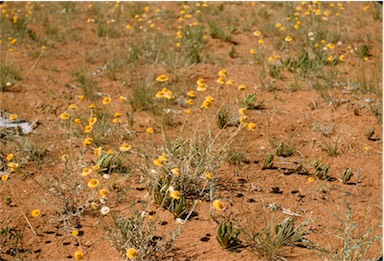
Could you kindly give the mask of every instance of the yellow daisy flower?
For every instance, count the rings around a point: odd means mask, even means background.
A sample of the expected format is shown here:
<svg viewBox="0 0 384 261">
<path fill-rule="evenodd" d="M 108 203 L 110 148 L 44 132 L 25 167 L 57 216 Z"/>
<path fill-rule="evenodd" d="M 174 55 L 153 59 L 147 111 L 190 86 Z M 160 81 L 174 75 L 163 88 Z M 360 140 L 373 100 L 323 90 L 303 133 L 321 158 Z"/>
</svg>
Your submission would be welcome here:
<svg viewBox="0 0 384 261">
<path fill-rule="evenodd" d="M 222 210 L 224 207 L 223 203 L 219 200 L 214 200 L 212 203 L 213 208 L 217 210 Z"/>
<path fill-rule="evenodd" d="M 66 113 L 63 113 L 60 115 L 60 119 L 64 120 L 68 120 L 70 118 L 70 114 L 69 114 L 65 112 Z"/>
<path fill-rule="evenodd" d="M 109 97 L 104 97 L 103 100 L 103 104 L 106 105 L 110 103 L 111 102 L 111 98 Z"/>
<path fill-rule="evenodd" d="M 176 190 L 171 192 L 170 193 L 170 197 L 173 199 L 177 199 L 177 200 L 181 198 L 180 192 Z"/>
<path fill-rule="evenodd" d="M 127 257 L 131 260 L 135 259 L 139 254 L 137 250 L 133 248 L 129 248 L 126 252 Z"/>
<path fill-rule="evenodd" d="M 96 179 L 92 179 L 94 178 L 90 179 L 87 185 L 89 188 L 94 188 L 98 186 L 99 185 L 99 181 Z"/>
<path fill-rule="evenodd" d="M 132 146 L 126 143 L 123 143 L 119 149 L 121 152 L 126 152 L 131 150 L 132 148 Z"/>
<path fill-rule="evenodd" d="M 156 78 L 156 82 L 157 81 L 162 83 L 165 82 L 169 80 L 169 77 L 166 75 L 164 74 L 159 76 Z"/>
<path fill-rule="evenodd" d="M 34 211 L 33 209 L 31 213 L 32 217 L 39 217 L 41 215 L 41 211 L 38 209 L 34 209 Z"/>
<path fill-rule="evenodd" d="M 85 255 L 83 251 L 82 250 L 79 250 L 75 251 L 73 258 L 76 260 L 83 260 Z"/>
</svg>

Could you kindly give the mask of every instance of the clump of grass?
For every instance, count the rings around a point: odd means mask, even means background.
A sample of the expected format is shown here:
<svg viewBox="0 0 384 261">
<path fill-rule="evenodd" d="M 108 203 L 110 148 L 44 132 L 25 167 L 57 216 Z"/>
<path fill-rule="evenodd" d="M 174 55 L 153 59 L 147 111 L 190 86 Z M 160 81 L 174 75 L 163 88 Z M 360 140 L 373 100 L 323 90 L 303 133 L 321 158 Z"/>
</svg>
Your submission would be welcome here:
<svg viewBox="0 0 384 261">
<path fill-rule="evenodd" d="M 16 82 L 21 80 L 20 71 L 14 68 L 10 65 L 4 65 L 0 67 L 0 91 L 7 91 L 11 90 L 11 88 Z"/>
<path fill-rule="evenodd" d="M 322 164 L 318 162 L 316 162 L 315 165 L 315 173 L 316 177 L 322 180 L 329 180 L 332 178 L 328 175 L 329 173 L 330 165 L 328 164 Z"/>
<path fill-rule="evenodd" d="M 258 101 L 257 98 L 256 94 L 250 94 L 246 96 L 240 101 L 240 105 L 248 110 L 257 110 L 265 108 L 263 102 Z"/>
<path fill-rule="evenodd" d="M 353 175 L 352 169 L 350 168 L 348 168 L 344 170 L 341 175 L 341 179 L 340 180 L 345 184 L 350 180 Z"/>
<path fill-rule="evenodd" d="M 325 141 L 320 142 L 321 149 L 326 152 L 330 156 L 334 156 L 335 158 L 338 154 L 338 137 L 333 145 L 331 142 Z"/>
<path fill-rule="evenodd" d="M 269 226 L 263 229 L 259 232 L 251 232 L 251 234 L 245 232 L 246 238 L 245 242 L 246 242 L 249 248 L 262 258 L 266 260 L 276 260 L 284 256 L 283 249 L 288 246 L 292 247 L 297 246 L 309 246 L 312 244 L 309 240 L 305 238 L 308 234 L 306 227 L 309 223 L 309 219 L 303 222 L 296 226 L 295 225 L 295 218 L 285 218 L 282 222 L 275 225 Z"/>
<path fill-rule="evenodd" d="M 294 149 L 291 145 L 287 144 L 284 142 L 277 142 L 273 144 L 275 151 L 275 153 L 277 156 L 288 157 L 293 155 L 295 150 Z"/>
<path fill-rule="evenodd" d="M 339 226 L 332 226 L 334 233 L 331 234 L 336 238 L 334 239 L 342 242 L 342 248 L 336 250 L 334 246 L 336 245 L 333 241 L 331 247 L 329 244 L 327 248 L 319 246 L 315 248 L 316 253 L 322 258 L 338 261 L 347 260 L 367 260 L 367 254 L 370 249 L 375 242 L 383 239 L 380 235 L 374 235 L 375 231 L 380 227 L 379 225 L 371 227 L 367 229 L 363 230 L 363 232 L 357 233 L 360 226 L 354 220 L 354 213 L 350 204 L 346 202 L 347 211 L 345 212 L 345 216 L 338 215 L 334 215 L 338 222 L 339 222 Z M 370 260 L 379 260 L 379 255 L 377 257 Z"/>
<path fill-rule="evenodd" d="M 113 216 L 114 225 L 109 230 L 109 237 L 112 241 L 116 249 L 124 256 L 126 255 L 126 251 L 131 248 L 135 249 L 139 253 L 135 260 L 149 260 L 153 259 L 164 260 L 169 258 L 169 253 L 173 248 L 173 243 L 176 239 L 178 234 L 178 230 L 174 230 L 170 236 L 158 235 L 158 226 L 155 220 L 149 220 L 145 212 L 140 212 L 135 210 L 130 216 Z"/>
<path fill-rule="evenodd" d="M 84 70 L 76 70 L 72 75 L 75 81 L 79 83 L 83 94 L 86 98 L 92 101 L 96 100 L 97 96 L 96 94 L 99 90 L 99 86 L 88 76 Z"/>
<path fill-rule="evenodd" d="M 274 168 L 273 163 L 274 155 L 272 154 L 268 154 L 265 160 L 264 159 L 264 164 L 262 168 L 263 169 L 272 169 Z"/>
<path fill-rule="evenodd" d="M 6 226 L 0 229 L 0 244 L 2 247 L 0 250 L 3 254 L 5 254 L 18 258 L 22 258 L 22 253 L 26 251 L 22 249 L 22 240 L 24 235 L 23 230 L 18 229 L 14 227 Z"/>
</svg>

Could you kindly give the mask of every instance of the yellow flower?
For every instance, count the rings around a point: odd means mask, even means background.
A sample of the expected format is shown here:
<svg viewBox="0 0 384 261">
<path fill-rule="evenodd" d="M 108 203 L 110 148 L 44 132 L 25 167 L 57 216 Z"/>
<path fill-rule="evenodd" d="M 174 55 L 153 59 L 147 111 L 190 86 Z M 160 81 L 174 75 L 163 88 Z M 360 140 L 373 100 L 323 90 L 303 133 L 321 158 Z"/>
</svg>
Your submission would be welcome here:
<svg viewBox="0 0 384 261">
<path fill-rule="evenodd" d="M 179 48 L 181 48 L 182 44 L 178 42 L 177 44 L 176 42 L 176 47 Z"/>
<path fill-rule="evenodd" d="M 8 160 L 6 161 L 10 161 L 14 158 L 14 154 L 8 154 L 6 158 Z"/>
<path fill-rule="evenodd" d="M 334 61 L 334 57 L 335 56 L 331 55 L 329 56 L 328 56 L 327 60 L 330 62 Z"/>
<path fill-rule="evenodd" d="M 171 192 L 170 193 L 170 197 L 174 199 L 178 199 L 177 200 L 181 198 L 180 192 L 176 190 Z"/>
<path fill-rule="evenodd" d="M 222 210 L 224 207 L 223 203 L 219 200 L 214 200 L 212 203 L 213 208 L 217 210 Z"/>
<path fill-rule="evenodd" d="M 280 28 L 282 26 L 281 23 L 277 23 L 275 24 L 276 28 Z"/>
<path fill-rule="evenodd" d="M 184 112 L 186 114 L 190 114 L 191 110 L 190 112 L 190 109 L 185 109 Z"/>
<path fill-rule="evenodd" d="M 110 149 L 107 151 L 107 154 L 111 155 L 114 154 L 114 150 Z"/>
<path fill-rule="evenodd" d="M 89 125 L 85 126 L 84 132 L 85 131 L 87 133 L 91 132 L 93 129 L 94 128 L 90 125 Z"/>
<path fill-rule="evenodd" d="M 363 149 L 366 153 L 369 149 L 369 147 L 365 146 L 364 145 Z"/>
<path fill-rule="evenodd" d="M 162 161 L 158 159 L 157 158 L 154 162 L 153 161 L 154 165 L 159 167 L 163 167 L 164 165 Z"/>
<path fill-rule="evenodd" d="M 211 96 L 207 96 L 204 101 L 201 107 L 206 109 L 210 108 L 214 101 L 214 100 Z"/>
<path fill-rule="evenodd" d="M 245 115 L 246 113 L 246 108 L 240 108 L 239 111 L 240 115 Z"/>
<path fill-rule="evenodd" d="M 314 180 L 314 178 L 310 177 L 309 179 L 308 177 L 308 182 L 313 182 Z"/>
<path fill-rule="evenodd" d="M 96 171 L 99 171 L 100 170 L 100 166 L 96 165 L 92 166 L 92 169 Z"/>
<path fill-rule="evenodd" d="M 254 31 L 256 32 L 253 32 L 253 35 L 257 37 L 261 35 L 262 34 L 258 31 Z"/>
<path fill-rule="evenodd" d="M 225 69 L 221 70 L 218 74 L 219 76 L 224 77 L 228 76 L 227 71 L 228 70 Z"/>
<path fill-rule="evenodd" d="M 207 90 L 207 86 L 205 85 L 198 85 L 196 90 L 202 92 L 202 91 L 206 91 Z"/>
<path fill-rule="evenodd" d="M 90 117 L 88 120 L 89 125 L 93 125 L 97 122 L 97 118 L 95 117 Z"/>
<path fill-rule="evenodd" d="M 283 32 L 287 30 L 286 29 L 285 27 L 281 27 L 279 30 Z"/>
<path fill-rule="evenodd" d="M 119 149 L 121 152 L 126 152 L 131 150 L 132 148 L 132 146 L 126 143 L 123 143 Z"/>
<path fill-rule="evenodd" d="M 168 161 L 168 157 L 167 154 L 162 154 L 158 159 L 162 161 L 162 162 L 167 161 Z"/>
<path fill-rule="evenodd" d="M 329 49 L 334 49 L 334 45 L 335 44 L 329 43 L 325 46 Z"/>
<path fill-rule="evenodd" d="M 287 35 L 289 36 L 286 36 L 284 40 L 287 42 L 291 42 L 293 40 L 291 36 Z"/>
<path fill-rule="evenodd" d="M 195 83 L 199 86 L 205 86 L 206 83 L 204 79 L 200 78 L 202 79 L 200 79 Z"/>
<path fill-rule="evenodd" d="M 19 167 L 19 164 L 18 163 L 10 162 L 6 165 L 11 169 L 11 172 L 15 172 Z"/>
<path fill-rule="evenodd" d="M 81 123 L 81 119 L 77 118 L 76 117 L 73 121 L 74 123 L 79 124 Z"/>
<path fill-rule="evenodd" d="M 255 131 L 256 127 L 256 124 L 254 123 L 249 123 L 247 126 L 247 130 L 251 131 Z"/>
<path fill-rule="evenodd" d="M 81 175 L 84 176 L 85 176 L 89 175 L 92 171 L 93 170 L 86 167 L 84 168 L 83 169 Z"/>
<path fill-rule="evenodd" d="M 250 49 L 250 53 L 252 54 L 256 54 L 258 52 L 254 49 Z"/>
<path fill-rule="evenodd" d="M 154 132 L 153 128 L 149 127 L 146 129 L 146 133 L 150 133 L 150 134 L 154 133 Z"/>
<path fill-rule="evenodd" d="M 271 57 L 268 57 L 268 61 L 271 62 L 275 61 L 274 57 L 273 56 L 269 56 Z"/>
<path fill-rule="evenodd" d="M 238 87 L 239 92 L 241 90 L 247 89 L 245 88 L 247 87 L 243 84 L 240 84 Z"/>
<path fill-rule="evenodd" d="M 76 109 L 77 107 L 77 105 L 75 104 L 71 104 L 70 106 L 69 104 L 69 109 Z"/>
<path fill-rule="evenodd" d="M 88 137 L 84 139 L 83 144 L 85 146 L 92 144 L 93 140 L 92 138 Z"/>
<path fill-rule="evenodd" d="M 120 96 L 119 99 L 122 103 L 123 102 L 127 101 L 127 98 L 123 96 Z"/>
<path fill-rule="evenodd" d="M 299 24 L 295 24 L 294 27 L 295 31 L 296 30 L 300 29 L 300 25 Z"/>
<path fill-rule="evenodd" d="M 370 6 L 371 5 L 365 5 L 363 9 L 365 11 L 369 10 Z"/>
<path fill-rule="evenodd" d="M 223 77 L 219 77 L 216 82 L 219 84 L 223 85 L 224 83 L 225 85 L 225 81 Z"/>
<path fill-rule="evenodd" d="M 104 97 L 103 100 L 103 104 L 106 105 L 110 103 L 111 102 L 111 98 L 109 97 Z"/>
<path fill-rule="evenodd" d="M 99 185 L 99 181 L 96 179 L 92 179 L 94 178 L 90 179 L 87 185 L 89 188 L 94 188 L 98 186 Z"/>
<path fill-rule="evenodd" d="M 71 234 L 76 237 L 77 236 L 79 235 L 79 231 L 77 230 L 73 230 Z"/>
<path fill-rule="evenodd" d="M 60 116 L 61 119 L 64 120 L 68 120 L 70 118 L 70 114 L 69 114 L 65 112 L 66 113 L 62 113 Z"/>
<path fill-rule="evenodd" d="M 212 180 L 213 176 L 211 172 L 207 173 L 204 175 L 206 179 L 211 180 Z"/>
<path fill-rule="evenodd" d="M 31 213 L 32 217 L 39 217 L 41 215 L 41 211 L 38 209 L 34 209 L 34 211 L 33 209 Z"/>
<path fill-rule="evenodd" d="M 102 149 L 102 147 L 99 147 L 94 149 L 94 153 L 95 155 L 99 155 L 101 153 Z"/>
<path fill-rule="evenodd" d="M 263 39 L 259 39 L 258 42 L 258 44 L 264 44 L 264 40 Z"/>
<path fill-rule="evenodd" d="M 98 107 L 94 104 L 91 104 L 87 107 L 91 109 L 95 109 Z"/>
<path fill-rule="evenodd" d="M 4 182 L 8 179 L 9 175 L 5 174 L 1 176 L 1 180 Z"/>
<path fill-rule="evenodd" d="M 322 39 L 324 40 L 321 40 L 321 44 L 325 44 L 324 45 L 326 44 L 326 40 Z"/>
<path fill-rule="evenodd" d="M 75 250 L 74 257 L 72 257 L 76 260 L 83 260 L 85 255 L 83 251 L 81 250 L 77 250 L 76 252 Z"/>
<path fill-rule="evenodd" d="M 239 122 L 241 123 L 245 122 L 245 121 L 247 118 L 247 116 L 245 115 L 241 115 L 239 118 Z"/>
<path fill-rule="evenodd" d="M 176 167 L 176 168 L 171 169 L 172 174 L 174 174 L 176 176 L 180 176 L 180 168 Z"/>
<path fill-rule="evenodd" d="M 99 196 L 103 197 L 107 197 L 109 193 L 110 192 L 106 189 L 104 188 L 100 190 L 99 189 L 98 195 L 99 193 Z"/>
<path fill-rule="evenodd" d="M 115 118 L 111 121 L 115 124 L 121 124 L 122 122 L 120 118 Z"/>
<path fill-rule="evenodd" d="M 226 85 L 230 85 L 230 86 L 234 84 L 234 80 L 230 79 L 226 82 Z"/>
<path fill-rule="evenodd" d="M 122 115 L 123 114 L 119 111 L 117 111 L 115 112 L 113 117 L 118 118 L 116 117 L 121 117 Z"/>
<path fill-rule="evenodd" d="M 189 105 L 193 105 L 193 100 L 191 99 L 189 99 L 185 102 Z"/>
<path fill-rule="evenodd" d="M 169 79 L 167 75 L 164 74 L 159 76 L 156 78 L 156 82 L 157 81 L 162 83 L 168 81 Z"/>
<path fill-rule="evenodd" d="M 64 162 L 68 161 L 68 155 L 67 154 L 63 154 L 61 157 L 61 160 Z"/>
<path fill-rule="evenodd" d="M 158 91 L 155 96 L 158 100 L 159 99 L 164 98 L 164 95 L 162 91 Z"/>
<path fill-rule="evenodd" d="M 340 61 L 344 61 L 346 58 L 346 56 L 344 55 L 340 55 L 339 59 Z"/>
<path fill-rule="evenodd" d="M 131 260 L 135 259 L 138 255 L 139 254 L 137 250 L 133 248 L 129 248 L 126 252 L 127 257 Z"/>
<path fill-rule="evenodd" d="M 194 91 L 190 91 L 187 93 L 187 97 L 188 96 L 192 98 L 196 97 L 195 92 Z"/>
</svg>

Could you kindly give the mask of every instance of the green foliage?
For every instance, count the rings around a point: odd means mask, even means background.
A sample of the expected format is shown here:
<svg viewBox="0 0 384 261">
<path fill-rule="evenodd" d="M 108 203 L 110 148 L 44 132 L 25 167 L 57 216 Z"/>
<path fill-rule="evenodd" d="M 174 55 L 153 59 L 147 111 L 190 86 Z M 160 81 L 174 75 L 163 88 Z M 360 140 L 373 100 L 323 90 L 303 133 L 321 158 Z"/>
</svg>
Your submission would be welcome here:
<svg viewBox="0 0 384 261">
<path fill-rule="evenodd" d="M 274 155 L 272 154 L 268 154 L 265 160 L 264 161 L 264 167 L 263 165 L 262 169 L 272 169 L 274 168 L 273 163 Z"/>
<path fill-rule="evenodd" d="M 243 247 L 241 243 L 239 238 L 240 236 L 241 230 L 239 229 L 236 230 L 233 225 L 232 222 L 227 223 L 226 221 L 222 221 L 218 226 L 216 238 L 219 243 L 221 246 L 223 248 L 230 251 L 238 251 L 239 248 Z"/>
<path fill-rule="evenodd" d="M 256 94 L 250 94 L 246 96 L 240 101 L 241 106 L 245 107 L 248 110 L 255 110 L 264 109 L 264 105 L 263 102 L 259 102 L 257 99 L 257 98 Z"/>
<path fill-rule="evenodd" d="M 348 168 L 344 170 L 341 175 L 341 180 L 345 185 L 348 182 L 353 175 L 352 169 L 350 168 Z"/>
<path fill-rule="evenodd" d="M 315 164 L 315 173 L 316 177 L 322 180 L 329 180 L 332 178 L 328 175 L 329 173 L 330 165 L 328 164 L 321 164 L 317 162 Z"/>
</svg>

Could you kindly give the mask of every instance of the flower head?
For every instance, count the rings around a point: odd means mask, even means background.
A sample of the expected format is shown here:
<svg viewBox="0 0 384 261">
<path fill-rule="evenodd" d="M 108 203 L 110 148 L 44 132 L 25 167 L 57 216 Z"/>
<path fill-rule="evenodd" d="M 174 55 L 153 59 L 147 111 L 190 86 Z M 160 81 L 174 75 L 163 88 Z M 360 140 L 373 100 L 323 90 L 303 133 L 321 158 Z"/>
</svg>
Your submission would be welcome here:
<svg viewBox="0 0 384 261">
<path fill-rule="evenodd" d="M 63 113 L 60 115 L 60 119 L 64 120 L 68 120 L 70 118 L 70 114 L 69 114 L 65 112 L 66 113 Z"/>
<path fill-rule="evenodd" d="M 31 213 L 32 217 L 39 217 L 41 215 L 41 211 L 38 209 L 34 209 L 34 211 L 33 209 Z"/>
<path fill-rule="evenodd" d="M 150 134 L 154 133 L 154 132 L 153 128 L 149 127 L 146 129 L 146 133 L 150 133 Z"/>
<path fill-rule="evenodd" d="M 81 250 L 77 250 L 76 252 L 75 250 L 74 257 L 72 257 L 76 260 L 83 260 L 85 255 L 83 251 Z"/>
<path fill-rule="evenodd" d="M 243 84 L 240 84 L 238 87 L 239 92 L 241 90 L 247 89 L 245 88 L 247 87 Z"/>
<path fill-rule="evenodd" d="M 87 125 L 87 127 L 86 125 L 84 129 L 85 133 L 88 133 L 92 131 L 93 129 L 92 125 Z"/>
<path fill-rule="evenodd" d="M 89 188 L 94 188 L 98 186 L 99 185 L 99 181 L 97 179 L 93 179 L 93 178 L 89 180 L 88 184 L 87 184 Z"/>
<path fill-rule="evenodd" d="M 127 257 L 131 260 L 135 259 L 138 255 L 139 254 L 137 250 L 134 248 L 131 248 L 127 249 L 126 253 Z"/>
<path fill-rule="evenodd" d="M 111 102 L 111 98 L 109 97 L 104 97 L 103 100 L 103 104 L 106 105 L 110 103 Z"/>
<path fill-rule="evenodd" d="M 255 123 L 250 123 L 246 126 L 247 130 L 251 131 L 255 131 L 257 126 L 256 125 Z"/>
<path fill-rule="evenodd" d="M 6 161 L 10 161 L 14 158 L 14 154 L 8 154 L 6 158 L 8 160 Z"/>
<path fill-rule="evenodd" d="M 100 211 L 102 215 L 106 215 L 110 212 L 110 208 L 106 206 L 103 206 L 100 210 Z"/>
<path fill-rule="evenodd" d="M 208 173 L 207 173 L 204 175 L 207 180 L 212 180 L 213 176 L 211 172 L 210 172 Z"/>
<path fill-rule="evenodd" d="M 126 143 L 123 143 L 119 149 L 121 152 L 126 152 L 132 149 L 132 146 Z"/>
<path fill-rule="evenodd" d="M 176 167 L 176 168 L 171 169 L 172 174 L 174 174 L 176 176 L 180 176 L 180 168 Z"/>
<path fill-rule="evenodd" d="M 84 168 L 83 169 L 81 175 L 84 176 L 88 176 L 92 171 L 92 169 L 86 167 Z"/>
<path fill-rule="evenodd" d="M 156 78 L 156 82 L 157 81 L 162 83 L 165 82 L 169 80 L 169 77 L 167 75 L 163 74 L 164 75 L 160 75 Z"/>
<path fill-rule="evenodd" d="M 213 208 L 217 210 L 222 210 L 224 207 L 223 203 L 219 200 L 214 200 L 212 203 Z"/>
<path fill-rule="evenodd" d="M 187 94 L 188 96 L 192 98 L 196 97 L 195 92 L 193 91 L 189 91 Z"/>
<path fill-rule="evenodd" d="M 90 117 L 88 120 L 88 124 L 91 125 L 95 125 L 96 121 L 97 123 L 97 118 L 95 117 Z"/>
<path fill-rule="evenodd" d="M 107 197 L 109 193 L 110 192 L 106 189 L 104 188 L 98 191 L 99 195 L 99 196 L 103 197 Z"/>
<path fill-rule="evenodd" d="M 83 144 L 85 146 L 92 144 L 93 140 L 92 138 L 88 137 L 84 139 Z"/>
<path fill-rule="evenodd" d="M 180 192 L 176 190 L 175 190 L 171 192 L 170 193 L 170 197 L 173 199 L 177 199 L 177 200 L 181 198 Z"/>
<path fill-rule="evenodd" d="M 227 70 L 225 69 L 221 70 L 218 74 L 219 76 L 224 77 L 228 76 Z"/>
<path fill-rule="evenodd" d="M 286 36 L 284 40 L 287 42 L 290 42 L 294 39 L 292 37 L 288 35 L 289 36 Z"/>
</svg>

